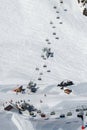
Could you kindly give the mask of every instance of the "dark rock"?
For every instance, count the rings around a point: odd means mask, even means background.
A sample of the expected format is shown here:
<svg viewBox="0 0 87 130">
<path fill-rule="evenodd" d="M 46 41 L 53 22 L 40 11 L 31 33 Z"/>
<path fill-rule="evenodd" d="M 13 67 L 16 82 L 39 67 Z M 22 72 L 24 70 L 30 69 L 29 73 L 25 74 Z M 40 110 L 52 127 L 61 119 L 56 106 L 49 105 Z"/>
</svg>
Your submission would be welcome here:
<svg viewBox="0 0 87 130">
<path fill-rule="evenodd" d="M 87 8 L 84 8 L 83 13 L 83 15 L 87 16 Z"/>
</svg>

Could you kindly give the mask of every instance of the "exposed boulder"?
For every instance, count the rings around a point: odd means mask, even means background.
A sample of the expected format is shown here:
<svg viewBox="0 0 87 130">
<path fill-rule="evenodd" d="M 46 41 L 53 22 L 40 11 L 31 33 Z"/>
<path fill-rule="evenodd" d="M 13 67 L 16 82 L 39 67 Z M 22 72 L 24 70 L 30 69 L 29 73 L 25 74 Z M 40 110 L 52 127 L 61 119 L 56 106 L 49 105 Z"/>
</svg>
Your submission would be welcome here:
<svg viewBox="0 0 87 130">
<path fill-rule="evenodd" d="M 87 8 L 84 8 L 83 13 L 83 15 L 87 16 Z"/>
</svg>

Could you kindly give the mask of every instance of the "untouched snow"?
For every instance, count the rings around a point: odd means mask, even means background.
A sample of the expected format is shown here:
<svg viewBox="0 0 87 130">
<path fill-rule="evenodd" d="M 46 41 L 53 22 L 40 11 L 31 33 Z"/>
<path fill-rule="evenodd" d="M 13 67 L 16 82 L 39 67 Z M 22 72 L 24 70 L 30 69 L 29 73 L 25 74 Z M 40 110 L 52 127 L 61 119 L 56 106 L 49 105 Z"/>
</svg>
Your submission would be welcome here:
<svg viewBox="0 0 87 130">
<path fill-rule="evenodd" d="M 76 112 L 76 108 L 83 108 L 87 107 L 87 91 L 86 93 L 87 87 L 87 35 L 86 37 L 87 31 L 87 17 L 82 15 L 82 11 L 77 1 L 78 0 L 63 0 L 63 3 L 60 3 L 60 0 L 4 0 L 0 0 L 0 129 L 3 130 L 49 130 L 81 130 L 82 121 L 77 116 L 78 112 Z M 41 109 L 43 113 L 47 113 L 47 118 L 43 118 L 38 114 L 36 114 L 36 117 L 30 117 L 29 113 L 25 112 L 21 115 L 16 111 L 8 112 L 4 111 L 3 107 L 10 103 L 12 99 L 14 104 L 16 101 L 24 100 L 34 105 L 37 109 Z M 19 86 L 17 85 L 23 85 L 25 89 L 30 80 L 32 80 L 37 83 L 38 89 L 36 93 L 28 93 L 26 89 L 25 94 L 19 93 L 18 94 L 12 91 Z M 67 80 L 69 79 L 74 82 L 74 85 L 67 88 L 72 89 L 72 93 L 68 95 L 61 89 L 56 85 L 63 80 Z M 44 61 L 41 56 L 43 53 L 42 49 L 45 47 L 51 48 L 52 52 L 54 53 L 54 57 L 50 57 Z M 86 110 L 84 113 L 84 125 L 87 124 Z M 67 113 L 72 111 L 72 116 L 68 118 Z M 51 117 L 50 112 L 54 111 L 57 113 Z M 60 114 L 65 114 L 65 118 L 60 118 Z M 46 38 L 52 44 L 47 44 Z M 39 72 L 35 70 L 36 67 L 39 68 Z M 48 65 L 45 69 L 43 65 Z M 38 78 L 42 78 L 42 80 L 38 80 Z M 52 71 L 48 73 L 47 70 Z M 53 35 L 54 32 L 57 35 Z M 40 75 L 41 72 L 44 75 Z M 56 6 L 56 8 L 53 7 Z"/>
</svg>

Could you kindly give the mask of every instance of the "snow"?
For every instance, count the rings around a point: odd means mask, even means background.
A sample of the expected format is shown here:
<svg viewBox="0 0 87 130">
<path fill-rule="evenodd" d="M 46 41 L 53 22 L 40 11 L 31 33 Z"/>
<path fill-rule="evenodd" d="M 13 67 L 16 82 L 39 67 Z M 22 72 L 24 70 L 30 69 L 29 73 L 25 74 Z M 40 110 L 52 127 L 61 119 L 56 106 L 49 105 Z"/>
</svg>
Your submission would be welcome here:
<svg viewBox="0 0 87 130">
<path fill-rule="evenodd" d="M 29 129 L 34 130 L 32 126 L 30 121 L 27 120 L 29 119 L 23 119 L 19 116 L 15 114 L 12 116 L 12 120 L 17 127 L 18 129 L 19 130 Z"/>
<path fill-rule="evenodd" d="M 78 4 L 77 0 L 63 0 L 63 3 L 60 3 L 60 0 L 5 0 L 0 0 L 0 130 L 10 130 L 8 129 L 15 130 L 53 130 L 81 130 L 82 123 L 81 119 L 76 117 L 79 112 L 75 112 L 77 108 L 86 108 L 87 98 L 87 94 L 86 90 L 87 86 L 87 78 L 86 80 L 87 72 L 87 36 L 86 38 L 87 30 L 87 20 L 86 16 L 83 16 L 82 13 L 83 8 L 81 4 L 82 3 Z M 15 109 L 15 103 L 22 100 L 25 101 L 33 105 L 47 115 L 47 117 L 42 119 L 39 114 L 35 113 L 36 117 L 30 116 L 28 111 L 24 111 L 22 115 L 18 114 L 17 108 Z M 73 81 L 74 85 L 67 87 L 73 91 L 69 95 L 63 92 L 65 91 L 61 89 L 56 85 L 64 80 L 68 80 L 68 79 Z M 50 48 L 54 54 L 54 57 L 50 57 L 44 61 L 41 56 L 43 53 L 42 49 L 45 47 Z M 37 85 L 38 89 L 36 93 L 32 93 L 26 88 L 29 81 L 34 81 Z M 20 93 L 15 93 L 13 90 L 22 84 L 26 90 L 24 94 Z M 4 107 L 11 103 L 11 99 L 13 102 L 14 110 L 7 113 L 4 109 Z M 86 111 L 84 111 L 84 123 L 87 123 Z M 72 116 L 68 118 L 67 113 L 72 111 Z M 57 113 L 51 116 L 50 114 L 53 110 Z M 65 118 L 60 118 L 60 114 L 65 114 Z M 46 38 L 52 44 L 47 44 Z M 35 70 L 36 67 L 39 68 L 39 72 Z M 48 65 L 44 69 L 43 65 Z M 40 81 L 37 79 L 39 78 L 43 79 Z M 47 72 L 48 69 L 52 72 Z M 54 32 L 57 35 L 53 35 Z M 41 72 L 44 75 L 40 75 Z M 55 39 L 58 37 L 60 39 Z M 56 6 L 56 8 L 53 7 Z M 52 27 L 55 26 L 55 28 Z"/>
<path fill-rule="evenodd" d="M 42 1 L 38 0 L 37 1 L 33 0 L 33 1 L 29 0 L 15 1 L 7 0 L 7 2 L 3 1 L 1 1 L 2 8 L 0 8 L 1 15 L 0 16 L 2 21 L 0 24 L 1 28 L 0 49 L 0 56 L 1 84 L 14 83 L 27 83 L 30 79 L 37 80 L 36 78 L 38 74 L 34 71 L 35 67 L 38 66 L 43 72 L 46 70 L 43 70 L 42 66 L 44 63 L 48 63 L 48 69 L 49 67 L 52 71 L 51 77 L 46 73 L 44 74 L 46 78 L 43 77 L 43 82 L 47 84 L 46 80 L 47 78 L 49 83 L 50 82 L 50 78 L 53 83 L 55 83 L 63 79 L 67 79 L 69 78 L 77 82 L 81 81 L 84 82 L 86 81 L 87 70 L 86 66 L 87 62 L 86 61 L 87 55 L 86 34 L 86 24 L 87 20 L 86 17 L 82 16 L 80 10 L 77 0 L 67 1 L 60 5 L 59 1 L 47 0 Z M 41 53 L 42 48 L 48 46 L 45 41 L 47 37 L 52 43 L 50 46 L 54 52 L 54 58 L 55 59 L 44 62 L 42 61 L 40 56 L 42 52 Z M 55 40 L 55 36 L 52 36 L 53 31 L 57 33 L 59 40 Z M 57 27 L 53 29 L 52 30 L 52 26 L 48 23 L 53 20 L 53 25 Z M 55 16 L 59 16 L 60 18 L 58 21 Z M 56 4 L 57 8 L 57 9 L 53 9 L 53 8 Z M 63 23 L 61 26 L 59 23 L 61 20 Z M 59 14 L 56 14 L 56 10 L 60 11 L 59 12 Z M 64 9 L 68 9 L 65 13 Z"/>
<path fill-rule="evenodd" d="M 10 130 L 8 129 L 14 130 L 18 130 L 14 123 L 12 122 L 11 117 L 12 119 L 12 114 L 8 114 L 4 112 L 2 114 L 0 111 L 0 128 L 3 130 L 7 130 L 5 129 Z"/>
</svg>

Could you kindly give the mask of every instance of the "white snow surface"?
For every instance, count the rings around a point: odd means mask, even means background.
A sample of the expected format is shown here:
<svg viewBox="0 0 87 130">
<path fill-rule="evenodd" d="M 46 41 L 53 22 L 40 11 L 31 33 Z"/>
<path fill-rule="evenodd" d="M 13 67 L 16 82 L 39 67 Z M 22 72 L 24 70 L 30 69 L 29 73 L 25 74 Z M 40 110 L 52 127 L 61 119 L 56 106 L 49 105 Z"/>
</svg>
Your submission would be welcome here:
<svg viewBox="0 0 87 130">
<path fill-rule="evenodd" d="M 39 67 L 41 71 L 44 71 L 44 75 L 43 80 L 44 83 L 48 84 L 51 82 L 56 83 L 64 79 L 70 79 L 75 81 L 76 82 L 86 82 L 87 68 L 87 43 L 86 45 L 87 40 L 86 36 L 87 30 L 87 18 L 80 13 L 80 8 L 78 4 L 77 0 L 64 0 L 63 4 L 60 4 L 59 0 L 5 0 L 0 0 L 0 35 L 0 83 L 2 84 L 21 83 L 25 83 L 29 82 L 30 79 L 37 80 L 38 73 L 35 73 L 35 67 Z M 54 59 L 51 59 L 51 58 L 47 61 L 43 61 L 40 56 L 41 56 L 42 51 L 43 47 L 47 47 L 51 47 L 54 52 Z M 51 69 L 51 75 L 47 74 L 43 69 L 42 65 L 46 62 L 47 66 L 48 64 L 48 69 Z M 48 38 L 52 44 L 48 46 L 45 40 L 45 39 Z M 54 39 L 57 37 L 52 35 L 53 32 L 56 32 L 56 34 L 59 38 L 59 40 Z M 50 25 L 50 21 L 53 21 L 53 25 Z M 57 5 L 57 9 L 52 8 Z M 53 30 L 52 26 L 56 26 L 55 30 L 54 28 Z M 59 18 L 61 19 L 56 19 L 57 16 L 61 17 Z M 57 15 L 56 11 L 60 11 Z M 59 22 L 63 22 L 63 24 L 59 24 Z M 64 9 L 68 9 L 65 12 Z"/>
<path fill-rule="evenodd" d="M 86 106 L 87 100 L 87 39 L 87 17 L 82 15 L 82 11 L 77 1 L 78 0 L 63 0 L 63 3 L 60 3 L 60 0 L 0 0 L 0 130 L 81 130 L 82 123 L 81 119 L 77 118 L 77 114 L 75 110 L 81 106 Z M 30 103 L 34 105 L 36 108 L 40 109 L 47 114 L 48 119 L 43 119 L 38 115 L 34 118 L 30 117 L 26 111 L 22 116 L 17 112 L 7 112 L 3 110 L 3 103 L 9 103 L 10 100 L 12 100 L 15 102 L 21 100 L 26 100 L 26 101 L 30 100 Z M 37 83 L 39 89 L 35 94 L 31 93 L 29 94 L 27 93 L 23 94 L 19 93 L 18 95 L 12 91 L 19 85 L 24 85 L 25 89 L 30 80 L 32 80 Z M 74 85 L 67 88 L 72 89 L 72 93 L 68 95 L 56 85 L 62 81 L 68 79 L 74 81 Z M 44 60 L 40 57 L 43 54 L 42 49 L 45 47 L 51 48 L 54 53 L 54 57 Z M 67 115 L 67 112 L 71 112 L 73 113 L 71 117 L 59 118 L 60 115 L 63 114 Z M 56 116 L 50 116 L 50 111 L 56 111 Z M 85 115 L 84 119 L 84 123 L 87 124 L 87 118 Z M 46 38 L 50 40 L 51 44 L 47 44 Z M 47 64 L 47 68 L 43 68 L 43 64 Z M 41 77 L 42 79 L 40 82 L 37 77 Z M 38 66 L 39 71 L 34 70 Z M 47 74 L 47 70 L 51 70 L 51 72 Z M 44 75 L 39 75 L 40 71 Z M 55 31 L 56 35 L 52 35 Z M 44 94 L 48 95 L 45 98 Z M 41 104 L 40 100 L 44 101 Z M 55 18 L 59 16 L 59 19 Z M 51 20 L 53 24 L 50 24 Z M 56 39 L 57 36 L 60 39 Z M 56 7 L 54 10 L 54 5 Z M 51 27 L 55 26 L 55 28 Z"/>
</svg>

